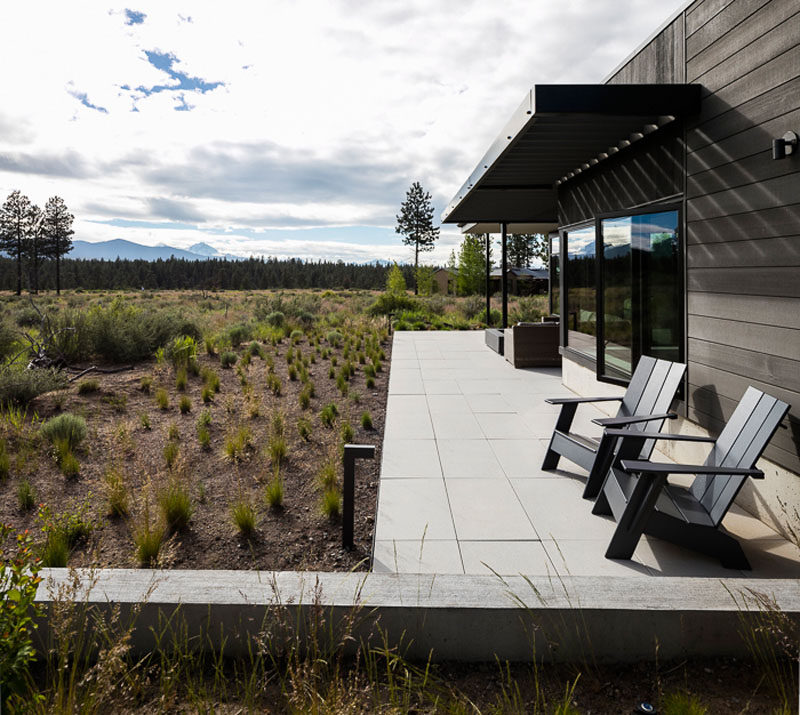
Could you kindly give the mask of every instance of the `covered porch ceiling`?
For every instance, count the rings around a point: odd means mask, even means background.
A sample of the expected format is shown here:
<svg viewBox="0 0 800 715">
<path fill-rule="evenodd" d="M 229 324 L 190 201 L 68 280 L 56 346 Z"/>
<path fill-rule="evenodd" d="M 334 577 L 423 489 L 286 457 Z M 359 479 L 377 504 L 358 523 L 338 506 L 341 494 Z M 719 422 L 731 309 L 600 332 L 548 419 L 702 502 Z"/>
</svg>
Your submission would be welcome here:
<svg viewBox="0 0 800 715">
<path fill-rule="evenodd" d="M 498 232 L 501 223 L 537 226 L 551 230 L 557 223 L 556 186 L 676 119 L 697 112 L 700 102 L 700 85 L 673 85 L 627 84 L 623 85 L 536 85 L 527 94 L 522 103 L 442 214 L 442 223 L 484 226 L 484 230 L 470 229 L 474 233 Z M 541 230 L 526 231 L 509 228 L 509 233 L 545 232 Z"/>
</svg>

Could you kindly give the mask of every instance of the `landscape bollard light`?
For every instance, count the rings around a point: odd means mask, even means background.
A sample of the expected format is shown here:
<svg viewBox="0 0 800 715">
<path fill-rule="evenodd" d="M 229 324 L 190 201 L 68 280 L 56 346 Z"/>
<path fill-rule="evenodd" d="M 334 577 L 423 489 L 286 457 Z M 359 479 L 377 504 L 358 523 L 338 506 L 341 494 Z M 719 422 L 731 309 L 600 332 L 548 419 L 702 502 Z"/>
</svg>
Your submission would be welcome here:
<svg viewBox="0 0 800 715">
<path fill-rule="evenodd" d="M 343 475 L 342 544 L 345 549 L 352 549 L 354 544 L 354 498 L 355 476 L 355 459 L 373 459 L 375 454 L 375 445 L 345 444 L 343 461 L 344 465 Z"/>
</svg>

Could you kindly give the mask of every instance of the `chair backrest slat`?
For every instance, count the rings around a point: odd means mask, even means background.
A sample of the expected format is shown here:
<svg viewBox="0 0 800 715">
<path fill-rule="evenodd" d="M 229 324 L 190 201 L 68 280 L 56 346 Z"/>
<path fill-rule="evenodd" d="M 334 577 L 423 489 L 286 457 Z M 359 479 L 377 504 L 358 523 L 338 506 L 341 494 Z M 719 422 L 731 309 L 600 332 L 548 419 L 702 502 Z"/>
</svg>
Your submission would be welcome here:
<svg viewBox="0 0 800 715">
<path fill-rule="evenodd" d="M 707 465 L 753 468 L 772 436 L 789 409 L 789 405 L 750 386 L 717 440 L 706 462 Z M 744 482 L 745 477 L 719 475 L 714 477 L 697 476 L 691 488 L 692 495 L 701 502 L 716 526 L 720 523 Z"/>
<path fill-rule="evenodd" d="M 630 416 L 636 414 L 635 410 L 641 398 L 642 394 L 648 385 L 653 371 L 658 361 L 658 360 L 649 356 L 642 356 L 639 360 L 636 368 L 633 373 L 616 416 Z"/>
</svg>

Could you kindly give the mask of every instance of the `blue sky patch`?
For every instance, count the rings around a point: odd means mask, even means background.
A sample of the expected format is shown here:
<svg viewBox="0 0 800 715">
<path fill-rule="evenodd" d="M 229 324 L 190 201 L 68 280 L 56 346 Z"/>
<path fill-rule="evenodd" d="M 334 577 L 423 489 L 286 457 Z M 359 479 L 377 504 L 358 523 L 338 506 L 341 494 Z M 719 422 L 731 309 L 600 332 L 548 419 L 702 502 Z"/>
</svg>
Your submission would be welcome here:
<svg viewBox="0 0 800 715">
<path fill-rule="evenodd" d="M 147 14 L 137 11 L 132 10 L 125 8 L 125 13 L 126 19 L 124 24 L 129 25 L 143 24 Z"/>
<path fill-rule="evenodd" d="M 174 54 L 167 52 L 149 51 L 145 52 L 148 61 L 154 67 L 168 74 L 171 79 L 175 80 L 178 84 L 166 85 L 157 85 L 150 87 L 138 86 L 137 90 L 142 92 L 146 96 L 164 91 L 198 91 L 203 94 L 224 84 L 223 82 L 208 82 L 198 77 L 191 77 L 184 73 L 172 68 L 179 60 Z M 185 96 L 181 93 L 179 105 L 174 108 L 178 111 L 189 111 L 194 107 L 186 102 Z"/>
<path fill-rule="evenodd" d="M 68 90 L 69 94 L 80 101 L 86 107 L 94 110 L 99 112 L 108 114 L 108 110 L 106 108 L 96 105 L 89 101 L 88 96 L 85 92 L 79 92 L 75 90 Z"/>
</svg>

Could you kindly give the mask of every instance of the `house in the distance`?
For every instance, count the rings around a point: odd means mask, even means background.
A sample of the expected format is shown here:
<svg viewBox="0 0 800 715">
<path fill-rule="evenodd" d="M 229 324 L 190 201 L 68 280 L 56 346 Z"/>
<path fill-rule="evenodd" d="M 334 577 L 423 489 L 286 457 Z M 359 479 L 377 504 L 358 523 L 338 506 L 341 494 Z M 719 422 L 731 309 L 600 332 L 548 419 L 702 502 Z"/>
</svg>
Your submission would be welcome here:
<svg viewBox="0 0 800 715">
<path fill-rule="evenodd" d="M 694 0 L 676 14 L 602 82 L 594 85 L 535 85 L 444 212 L 442 222 L 462 224 L 469 232 L 512 230 L 515 224 L 551 230 L 552 309 L 560 315 L 564 383 L 581 394 L 617 390 L 628 381 L 640 355 L 651 355 L 688 363 L 680 410 L 683 419 L 680 430 L 717 432 L 750 384 L 791 404 L 791 414 L 770 442 L 763 464 L 768 479 L 745 488 L 739 499 L 749 510 L 778 525 L 800 505 L 800 150 L 800 7 L 797 0 Z"/>
<path fill-rule="evenodd" d="M 538 269 L 522 267 L 511 267 L 506 270 L 508 290 L 509 295 L 524 296 L 547 293 L 549 284 L 549 271 L 545 269 Z M 490 275 L 490 292 L 494 294 L 501 291 L 502 269 L 498 267 L 491 270 Z"/>
</svg>

